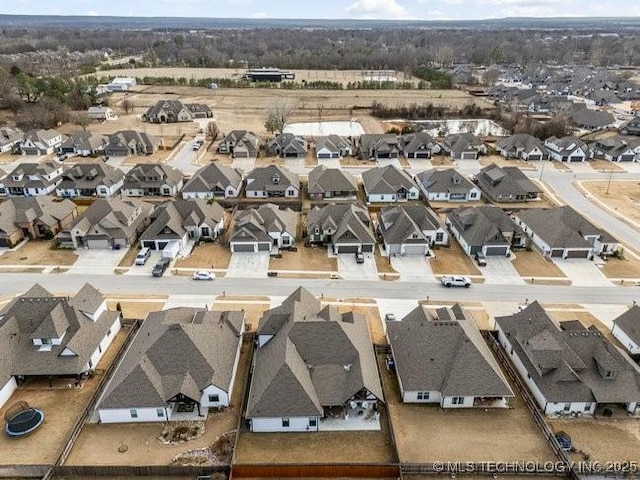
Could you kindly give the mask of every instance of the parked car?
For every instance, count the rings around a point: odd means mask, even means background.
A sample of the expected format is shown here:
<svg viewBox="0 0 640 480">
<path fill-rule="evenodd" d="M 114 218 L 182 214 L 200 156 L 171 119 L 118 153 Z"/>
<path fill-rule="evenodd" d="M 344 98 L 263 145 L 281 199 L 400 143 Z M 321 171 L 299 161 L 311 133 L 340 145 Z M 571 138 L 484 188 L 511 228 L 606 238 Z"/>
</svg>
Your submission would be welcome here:
<svg viewBox="0 0 640 480">
<path fill-rule="evenodd" d="M 210 281 L 215 279 L 215 274 L 211 272 L 205 271 L 198 271 L 193 274 L 193 280 L 199 280 Z"/>
<path fill-rule="evenodd" d="M 478 265 L 481 266 L 486 266 L 487 264 L 486 256 L 481 252 L 479 251 L 475 253 L 475 259 Z"/>
<path fill-rule="evenodd" d="M 151 253 L 150 248 L 146 247 L 143 247 L 138 253 L 135 260 L 135 265 L 144 265 L 148 259 Z"/>
<path fill-rule="evenodd" d="M 68 158 L 68 155 L 66 154 L 61 154 L 57 156 L 57 160 L 62 162 Z"/>
<path fill-rule="evenodd" d="M 358 251 L 355 255 L 356 263 L 360 264 L 364 263 L 364 257 L 363 253 L 359 252 Z"/>
<path fill-rule="evenodd" d="M 472 282 L 470 278 L 465 276 L 459 276 L 443 276 L 441 279 L 441 284 L 447 288 L 452 287 L 463 287 L 468 288 L 471 286 Z"/>
<path fill-rule="evenodd" d="M 171 263 L 171 259 L 167 258 L 161 258 L 158 262 L 154 267 L 152 271 L 152 275 L 155 277 L 161 277 L 167 269 L 170 263 Z"/>
</svg>

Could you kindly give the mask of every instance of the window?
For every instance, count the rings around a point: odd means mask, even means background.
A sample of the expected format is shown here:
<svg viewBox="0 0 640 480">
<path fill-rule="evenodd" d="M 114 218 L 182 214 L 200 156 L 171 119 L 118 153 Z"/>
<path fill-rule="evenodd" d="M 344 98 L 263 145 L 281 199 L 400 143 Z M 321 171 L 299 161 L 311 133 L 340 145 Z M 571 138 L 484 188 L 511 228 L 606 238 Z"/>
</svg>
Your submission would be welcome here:
<svg viewBox="0 0 640 480">
<path fill-rule="evenodd" d="M 159 418 L 164 418 L 164 409 L 160 408 L 159 407 L 156 411 L 158 419 Z"/>
<path fill-rule="evenodd" d="M 452 397 L 452 404 L 455 405 L 463 405 L 464 403 L 464 397 Z"/>
<path fill-rule="evenodd" d="M 572 404 L 568 403 L 565 403 L 563 409 L 566 412 L 570 411 L 570 405 Z"/>
<path fill-rule="evenodd" d="M 417 399 L 420 400 L 428 400 L 430 395 L 429 392 L 417 392 Z"/>
<path fill-rule="evenodd" d="M 215 403 L 219 402 L 219 395 L 215 394 L 216 395 L 212 394 L 208 396 L 208 399 L 210 403 Z"/>
<path fill-rule="evenodd" d="M 111 328 L 110 328 L 107 333 L 107 336 L 111 336 L 112 334 L 112 332 Z"/>
<path fill-rule="evenodd" d="M 585 413 L 586 412 L 590 411 L 591 407 L 591 405 L 590 404 L 586 404 L 584 408 Z"/>
<path fill-rule="evenodd" d="M 290 422 L 289 418 L 282 418 L 282 427 L 288 428 L 290 426 Z"/>
<path fill-rule="evenodd" d="M 92 360 L 89 360 L 88 364 L 89 368 L 93 368 L 93 364 Z"/>
<path fill-rule="evenodd" d="M 444 233 L 442 232 L 437 232 L 435 241 L 438 242 L 442 242 L 444 238 Z"/>
<path fill-rule="evenodd" d="M 317 422 L 316 418 L 310 418 L 309 421 L 309 427 L 315 427 L 317 426 Z"/>
<path fill-rule="evenodd" d="M 130 409 L 130 416 L 133 420 L 134 419 L 138 418 L 138 413 L 136 409 Z"/>
<path fill-rule="evenodd" d="M 40 340 L 43 345 L 50 345 L 52 344 L 52 340 L 49 338 L 44 338 Z"/>
</svg>

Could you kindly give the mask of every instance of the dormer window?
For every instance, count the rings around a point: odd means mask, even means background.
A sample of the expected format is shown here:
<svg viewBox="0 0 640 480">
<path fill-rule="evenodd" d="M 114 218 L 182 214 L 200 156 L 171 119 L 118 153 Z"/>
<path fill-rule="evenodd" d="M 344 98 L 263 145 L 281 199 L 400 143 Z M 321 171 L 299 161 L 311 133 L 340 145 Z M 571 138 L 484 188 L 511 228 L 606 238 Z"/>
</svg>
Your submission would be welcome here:
<svg viewBox="0 0 640 480">
<path fill-rule="evenodd" d="M 280 176 L 277 174 L 275 174 L 272 178 L 272 182 L 274 185 L 278 185 L 280 182 Z"/>
<path fill-rule="evenodd" d="M 460 184 L 460 178 L 458 177 L 453 177 L 453 183 L 456 184 Z"/>
</svg>

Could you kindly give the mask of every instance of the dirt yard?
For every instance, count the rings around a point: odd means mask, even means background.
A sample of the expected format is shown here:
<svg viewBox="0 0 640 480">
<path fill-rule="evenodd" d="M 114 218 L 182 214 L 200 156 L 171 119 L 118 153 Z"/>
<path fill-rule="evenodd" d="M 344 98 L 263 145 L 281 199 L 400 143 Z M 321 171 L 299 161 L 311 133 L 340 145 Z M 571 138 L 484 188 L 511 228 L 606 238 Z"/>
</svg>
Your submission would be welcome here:
<svg viewBox="0 0 640 480">
<path fill-rule="evenodd" d="M 390 258 L 382 256 L 379 249 L 375 247 L 375 253 L 374 257 L 376 262 L 376 267 L 379 274 L 397 274 L 399 273 L 395 270 L 390 262 Z"/>
<path fill-rule="evenodd" d="M 555 432 L 564 431 L 571 436 L 573 445 L 577 451 L 569 456 L 573 461 L 582 461 L 586 459 L 580 451 L 589 456 L 590 461 L 608 462 L 635 461 L 640 461 L 640 420 L 628 418 L 612 419 L 573 418 L 569 419 L 549 419 L 550 426 Z"/>
<path fill-rule="evenodd" d="M 449 167 L 454 165 L 454 163 L 450 156 L 436 155 L 434 155 L 431 159 L 431 165 L 434 167 Z"/>
<path fill-rule="evenodd" d="M 500 155 L 486 155 L 479 158 L 480 165 L 487 166 L 493 163 L 501 167 L 510 166 L 517 167 L 522 170 L 537 170 L 536 165 L 540 165 L 540 162 L 528 162 L 518 159 L 507 159 Z"/>
<path fill-rule="evenodd" d="M 270 258 L 269 270 L 289 270 L 310 271 L 337 272 L 337 259 L 328 257 L 327 248 L 316 246 L 308 247 L 300 245 L 296 252 L 282 251 L 282 258 Z"/>
<path fill-rule="evenodd" d="M 402 403 L 397 380 L 394 374 L 385 368 L 382 357 L 378 357 L 384 392 L 395 434 L 400 462 L 427 463 L 437 461 L 537 461 L 554 460 L 555 457 L 520 397 L 516 396 L 511 402 L 512 409 L 441 409 L 438 405 L 408 404 Z M 437 441 L 425 441 L 426 432 Z"/>
<path fill-rule="evenodd" d="M 118 265 L 120 267 L 130 267 L 134 265 L 135 259 L 140 249 L 138 243 L 134 243 L 129 249 Z"/>
<path fill-rule="evenodd" d="M 566 162 L 555 161 L 551 161 L 551 163 L 555 169 L 565 171 L 571 171 L 570 165 L 569 167 Z"/>
<path fill-rule="evenodd" d="M 476 266 L 472 258 L 466 255 L 455 239 L 450 239 L 450 247 L 441 247 L 434 250 L 435 258 L 429 259 L 433 273 L 437 275 L 451 274 L 468 275 L 481 275 L 481 271 Z"/>
<path fill-rule="evenodd" d="M 606 194 L 608 181 L 585 181 L 578 184 L 585 189 L 592 195 L 616 213 L 614 214 L 636 224 L 640 226 L 640 182 L 626 181 L 612 181 L 609 190 Z"/>
<path fill-rule="evenodd" d="M 188 257 L 178 259 L 174 268 L 202 268 L 227 269 L 231 258 L 231 252 L 228 246 L 224 246 L 218 243 L 202 243 L 196 246 Z"/>
<path fill-rule="evenodd" d="M 113 360 L 117 351 L 122 344 L 129 330 L 124 327 L 116 336 L 113 342 L 97 366 L 95 376 L 85 381 L 80 388 L 67 388 L 73 381 L 69 379 L 59 379 L 54 381 L 54 389 L 49 388 L 47 379 L 33 380 L 17 390 L 0 411 L 0 418 L 4 418 L 4 413 L 10 406 L 19 401 L 26 401 L 31 406 L 42 410 L 45 415 L 45 421 L 40 428 L 26 437 L 17 440 L 11 438 L 4 434 L 0 435 L 0 464 L 49 464 L 54 462 L 59 454 L 72 430 L 75 423 L 83 413 L 84 409 L 97 388 L 105 370 Z"/>
<path fill-rule="evenodd" d="M 215 299 L 213 310 L 222 311 L 228 310 L 229 311 L 245 311 L 247 330 L 256 330 L 263 312 L 270 308 L 270 304 L 267 300 L 265 303 L 247 300 L 245 303 L 240 299 L 230 300 L 226 300 L 220 296 Z"/>
<path fill-rule="evenodd" d="M 519 250 L 512 254 L 513 259 L 512 264 L 522 278 L 541 277 L 552 277 L 567 278 L 560 268 L 556 266 L 554 262 L 549 259 L 545 259 L 537 250 L 527 251 L 523 250 Z"/>
<path fill-rule="evenodd" d="M 8 251 L 0 256 L 0 265 L 52 265 L 69 266 L 74 264 L 78 257 L 72 250 L 60 249 L 52 248 L 53 242 L 46 240 L 31 240 L 15 251 Z"/>
<path fill-rule="evenodd" d="M 164 423 L 122 424 L 87 424 L 81 433 L 67 461 L 68 465 L 168 465 L 176 455 L 191 449 L 209 447 L 220 434 L 236 430 L 241 409 L 243 392 L 251 361 L 251 342 L 245 342 L 242 347 L 241 356 L 232 397 L 230 409 L 219 413 L 211 413 L 206 420 L 205 433 L 199 438 L 178 445 L 164 445 L 158 441 Z M 124 443 L 129 448 L 123 453 L 118 453 L 118 447 Z"/>
<path fill-rule="evenodd" d="M 116 310 L 119 303 L 123 318 L 130 319 L 145 319 L 150 312 L 159 311 L 163 309 L 165 302 L 163 301 L 147 301 L 107 300 L 107 306 L 109 310 Z"/>
<path fill-rule="evenodd" d="M 615 172 L 624 171 L 624 169 L 619 166 L 617 162 L 612 162 L 607 160 L 599 159 L 593 159 L 587 162 L 594 170 L 601 172 Z"/>
<path fill-rule="evenodd" d="M 624 259 L 619 259 L 611 257 L 607 261 L 603 266 L 601 270 L 603 274 L 609 278 L 631 278 L 635 279 L 640 278 L 640 262 L 637 258 L 627 254 Z"/>
</svg>

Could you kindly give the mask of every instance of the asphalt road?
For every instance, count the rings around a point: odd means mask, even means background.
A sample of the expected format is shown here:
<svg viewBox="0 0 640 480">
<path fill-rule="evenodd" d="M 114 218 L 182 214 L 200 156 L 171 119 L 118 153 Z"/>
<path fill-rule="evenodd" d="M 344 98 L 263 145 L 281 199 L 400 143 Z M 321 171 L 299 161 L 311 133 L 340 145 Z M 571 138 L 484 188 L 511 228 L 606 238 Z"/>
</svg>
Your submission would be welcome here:
<svg viewBox="0 0 640 480">
<path fill-rule="evenodd" d="M 114 275 L 35 274 L 13 273 L 0 276 L 0 293 L 5 294 L 17 294 L 25 291 L 37 282 L 54 292 L 72 292 L 78 290 L 87 281 L 107 295 L 130 294 L 159 294 L 192 296 L 196 297 L 222 294 L 233 295 L 252 295 L 287 296 L 300 285 L 317 295 L 338 298 L 368 297 L 380 299 L 418 300 L 427 298 L 445 301 L 520 302 L 537 300 L 548 303 L 573 303 L 630 304 L 634 301 L 640 301 L 640 286 L 618 287 L 596 287 L 476 284 L 469 288 L 446 288 L 435 282 L 399 282 L 262 278 L 258 279 L 236 278 L 220 278 L 210 282 L 198 282 L 183 276 L 157 278 Z"/>
</svg>

